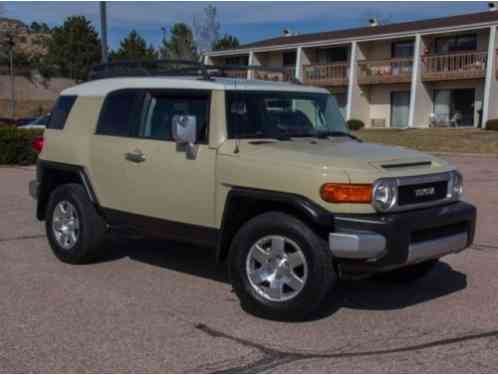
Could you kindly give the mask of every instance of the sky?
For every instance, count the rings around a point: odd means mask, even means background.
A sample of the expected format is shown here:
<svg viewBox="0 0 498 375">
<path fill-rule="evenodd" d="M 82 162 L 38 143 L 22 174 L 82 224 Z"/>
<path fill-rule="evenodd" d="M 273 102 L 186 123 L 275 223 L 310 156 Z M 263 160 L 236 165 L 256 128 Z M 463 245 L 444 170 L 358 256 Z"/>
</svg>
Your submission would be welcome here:
<svg viewBox="0 0 498 375">
<path fill-rule="evenodd" d="M 243 2 L 150 2 L 129 1 L 131 2 L 107 2 L 108 26 L 108 36 L 110 47 L 115 48 L 119 46 L 119 41 L 134 28 L 150 43 L 157 47 L 163 35 L 162 27 L 169 28 L 176 22 L 192 23 L 193 17 L 202 13 L 203 8 L 209 4 L 217 7 L 222 32 L 236 36 L 243 43 L 280 36 L 284 27 L 295 33 L 306 33 L 366 26 L 369 18 L 375 16 L 390 23 L 409 21 L 420 19 L 440 17 L 487 10 L 487 2 L 473 1 L 443 2 L 381 2 L 377 1 L 367 2 L 319 2 L 303 1 L 289 2 L 285 1 Z M 4 10 L 3 16 L 18 19 L 28 24 L 34 21 L 45 22 L 51 26 L 61 25 L 66 17 L 74 15 L 84 15 L 92 21 L 97 30 L 99 30 L 99 1 L 79 2 L 48 2 L 44 1 L 28 2 L 8 2 L 2 2 Z"/>
</svg>

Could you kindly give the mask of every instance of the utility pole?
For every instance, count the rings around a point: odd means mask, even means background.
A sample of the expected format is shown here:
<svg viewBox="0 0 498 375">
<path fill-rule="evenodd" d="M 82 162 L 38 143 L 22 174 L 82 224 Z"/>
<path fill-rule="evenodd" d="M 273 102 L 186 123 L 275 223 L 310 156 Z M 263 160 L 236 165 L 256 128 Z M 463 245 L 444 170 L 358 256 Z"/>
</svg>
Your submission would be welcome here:
<svg viewBox="0 0 498 375">
<path fill-rule="evenodd" d="M 100 1 L 100 7 L 101 29 L 101 38 L 102 56 L 102 60 L 103 64 L 108 62 L 108 57 L 107 36 L 107 23 L 106 6 L 106 2 L 104 1 Z"/>
</svg>

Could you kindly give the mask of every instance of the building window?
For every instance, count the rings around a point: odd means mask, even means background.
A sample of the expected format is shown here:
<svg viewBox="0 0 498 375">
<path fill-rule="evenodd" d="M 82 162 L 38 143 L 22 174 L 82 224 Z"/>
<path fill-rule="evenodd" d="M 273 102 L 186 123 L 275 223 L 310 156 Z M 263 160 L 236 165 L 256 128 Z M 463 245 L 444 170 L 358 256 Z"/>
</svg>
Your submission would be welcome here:
<svg viewBox="0 0 498 375">
<path fill-rule="evenodd" d="M 470 34 L 466 35 L 454 36 L 449 37 L 445 37 L 437 38 L 435 42 L 435 52 L 438 54 L 442 54 L 463 51 L 473 51 L 477 49 L 477 36 L 474 34 Z"/>
<path fill-rule="evenodd" d="M 249 63 L 249 56 L 233 56 L 229 57 L 226 57 L 225 60 L 225 64 L 230 65 L 248 65 Z"/>
<path fill-rule="evenodd" d="M 334 48 L 320 49 L 318 52 L 318 59 L 319 63 L 324 64 L 340 62 L 347 62 L 348 58 L 348 51 L 347 47 L 332 47 Z"/>
<path fill-rule="evenodd" d="M 297 55 L 295 51 L 291 52 L 284 52 L 283 55 L 283 66 L 286 67 L 295 67 Z"/>
<path fill-rule="evenodd" d="M 414 43 L 411 41 L 405 41 L 401 42 L 396 42 L 392 43 L 392 48 L 391 55 L 392 53 L 392 58 L 406 58 L 413 57 L 414 53 Z"/>
</svg>

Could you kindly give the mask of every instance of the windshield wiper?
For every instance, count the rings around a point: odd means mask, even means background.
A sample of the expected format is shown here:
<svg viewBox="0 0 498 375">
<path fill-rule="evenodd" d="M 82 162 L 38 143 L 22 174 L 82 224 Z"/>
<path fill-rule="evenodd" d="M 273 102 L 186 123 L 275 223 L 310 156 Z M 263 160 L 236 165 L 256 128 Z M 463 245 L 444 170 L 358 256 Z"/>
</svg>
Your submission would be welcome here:
<svg viewBox="0 0 498 375">
<path fill-rule="evenodd" d="M 362 140 L 351 134 L 346 132 L 338 131 L 319 131 L 316 133 L 316 137 L 320 139 L 324 139 L 330 137 L 348 137 L 355 140 L 359 142 L 362 142 Z"/>
</svg>

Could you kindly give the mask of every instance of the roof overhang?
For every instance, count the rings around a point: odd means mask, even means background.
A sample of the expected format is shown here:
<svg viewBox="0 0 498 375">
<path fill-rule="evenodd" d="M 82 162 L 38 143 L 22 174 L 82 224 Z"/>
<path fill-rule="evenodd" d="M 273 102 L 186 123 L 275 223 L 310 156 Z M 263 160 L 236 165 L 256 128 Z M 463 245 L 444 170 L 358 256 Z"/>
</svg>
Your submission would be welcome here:
<svg viewBox="0 0 498 375">
<path fill-rule="evenodd" d="M 349 44 L 355 41 L 362 42 L 390 39 L 398 39 L 414 37 L 417 35 L 425 36 L 429 35 L 450 33 L 484 29 L 488 28 L 492 26 L 498 25 L 498 21 L 479 23 L 457 26 L 428 29 L 408 31 L 407 32 L 379 34 L 377 35 L 324 40 L 308 42 L 283 44 L 270 46 L 254 47 L 241 48 L 221 51 L 214 51 L 206 53 L 207 56 L 212 57 L 225 56 L 246 55 L 252 52 L 257 53 L 278 51 L 282 51 L 292 49 L 297 49 L 298 47 L 307 48 L 330 46 Z"/>
</svg>

